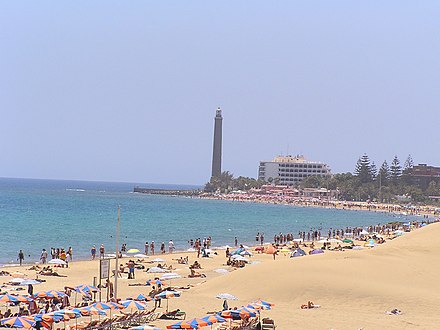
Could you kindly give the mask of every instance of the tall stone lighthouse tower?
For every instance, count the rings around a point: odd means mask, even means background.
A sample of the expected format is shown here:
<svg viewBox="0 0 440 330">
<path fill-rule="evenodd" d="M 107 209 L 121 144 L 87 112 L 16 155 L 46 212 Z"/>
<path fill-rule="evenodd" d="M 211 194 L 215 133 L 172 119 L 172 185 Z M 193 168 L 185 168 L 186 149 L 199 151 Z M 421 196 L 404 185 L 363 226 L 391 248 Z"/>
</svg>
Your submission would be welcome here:
<svg viewBox="0 0 440 330">
<path fill-rule="evenodd" d="M 221 167 L 222 145 L 222 112 L 219 106 L 216 111 L 216 115 L 214 119 L 214 134 L 213 147 L 212 170 L 212 177 L 220 177 L 221 173 Z"/>
</svg>

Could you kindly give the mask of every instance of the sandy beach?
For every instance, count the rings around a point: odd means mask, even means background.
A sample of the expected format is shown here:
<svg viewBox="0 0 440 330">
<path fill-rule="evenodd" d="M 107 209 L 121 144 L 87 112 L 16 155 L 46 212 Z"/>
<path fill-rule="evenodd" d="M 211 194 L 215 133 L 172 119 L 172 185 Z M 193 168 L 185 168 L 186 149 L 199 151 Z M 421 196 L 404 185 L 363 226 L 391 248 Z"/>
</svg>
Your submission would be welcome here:
<svg viewBox="0 0 440 330">
<path fill-rule="evenodd" d="M 327 251 L 323 254 L 292 258 L 281 252 L 274 261 L 272 255 L 255 253 L 246 267 L 235 270 L 225 265 L 225 252 L 220 250 L 210 258 L 199 258 L 203 269 L 199 270 L 206 278 L 187 278 L 190 272 L 187 265 L 178 264 L 174 259 L 187 256 L 191 264 L 197 258 L 195 253 L 179 253 L 154 256 L 165 259 L 167 265 L 172 265 L 182 278 L 172 280 L 172 286 L 190 286 L 189 290 L 182 290 L 182 297 L 169 299 L 170 310 L 178 308 L 187 313 L 187 318 L 202 317 L 208 312 L 221 310 L 223 301 L 215 298 L 217 294 L 226 292 L 234 295 L 240 300 L 229 302 L 230 307 L 243 305 L 260 298 L 276 305 L 271 311 L 262 311 L 262 315 L 273 318 L 278 329 L 437 329 L 440 318 L 437 314 L 440 298 L 440 283 L 438 279 L 440 264 L 438 253 L 440 246 L 440 223 L 434 223 L 370 249 L 339 251 Z M 57 272 L 68 277 L 40 276 L 45 282 L 35 287 L 34 292 L 52 289 L 62 290 L 66 285 L 92 284 L 93 276 L 98 276 L 99 262 L 95 260 L 72 262 L 69 268 L 57 268 Z M 136 269 L 136 278 L 129 280 L 126 274 L 118 281 L 118 297 L 123 299 L 151 291 L 151 286 L 130 286 L 137 283 L 143 284 L 154 275 Z M 4 268 L 8 272 L 21 271 L 30 278 L 35 278 L 35 271 L 30 271 L 28 266 Z M 310 300 L 322 307 L 305 311 L 299 307 Z M 153 325 L 163 329 L 174 321 L 156 320 Z M 387 315 L 386 312 L 395 308 L 402 310 L 402 315 Z M 230 270 L 228 274 L 220 274 L 214 271 L 219 268 Z M 0 281 L 8 282 L 12 277 L 2 276 Z M 13 288 L 8 286 L 2 289 L 14 293 Z M 166 305 L 163 300 L 160 311 L 164 311 Z M 156 264 L 144 263 L 146 268 Z M 121 262 L 125 263 L 130 259 L 124 258 Z"/>
</svg>

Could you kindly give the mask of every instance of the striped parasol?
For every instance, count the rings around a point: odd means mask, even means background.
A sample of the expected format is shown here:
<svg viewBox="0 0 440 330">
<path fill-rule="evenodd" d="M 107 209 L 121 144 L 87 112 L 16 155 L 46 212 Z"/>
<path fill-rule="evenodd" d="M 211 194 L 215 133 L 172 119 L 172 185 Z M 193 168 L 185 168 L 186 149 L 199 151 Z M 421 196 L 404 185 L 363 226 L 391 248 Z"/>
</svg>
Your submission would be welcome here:
<svg viewBox="0 0 440 330">
<path fill-rule="evenodd" d="M 30 302 L 30 298 L 26 296 L 25 296 L 5 294 L 0 296 L 0 302 L 12 302 L 14 303 L 19 302 L 23 302 L 28 303 Z"/>
<path fill-rule="evenodd" d="M 141 326 L 138 326 L 134 327 L 128 329 L 130 330 L 161 330 L 158 328 L 147 325 L 139 325 Z"/>
<path fill-rule="evenodd" d="M 198 329 L 198 328 L 210 325 L 209 323 L 201 319 L 195 318 L 194 319 L 183 321 L 167 326 L 167 329 Z"/>
<path fill-rule="evenodd" d="M 61 298 L 65 296 L 65 293 L 61 292 L 62 291 L 51 290 L 49 291 L 39 292 L 34 294 L 34 297 L 37 298 L 47 298 L 51 299 L 56 298 Z"/>
<path fill-rule="evenodd" d="M 149 296 L 146 296 L 142 294 L 140 294 L 133 300 L 142 301 L 150 301 L 154 299 Z"/>
<path fill-rule="evenodd" d="M 124 309 L 128 309 L 133 310 L 133 309 L 138 310 L 145 310 L 147 309 L 147 305 L 144 303 L 138 301 L 132 300 L 127 300 L 120 303 L 124 306 Z"/>
<path fill-rule="evenodd" d="M 74 288 L 76 292 L 83 294 L 90 295 L 91 293 L 98 292 L 99 290 L 96 286 L 81 284 L 83 285 L 79 285 Z"/>
<path fill-rule="evenodd" d="M 24 328 L 31 329 L 34 323 L 35 325 L 35 321 L 30 317 L 11 317 L 9 318 L 5 318 L 0 321 L 1 325 L 6 326 L 18 328 Z"/>
<path fill-rule="evenodd" d="M 226 319 L 216 314 L 214 315 L 209 315 L 201 318 L 202 320 L 206 322 L 210 325 L 214 324 L 215 323 L 219 323 L 226 322 Z"/>
</svg>

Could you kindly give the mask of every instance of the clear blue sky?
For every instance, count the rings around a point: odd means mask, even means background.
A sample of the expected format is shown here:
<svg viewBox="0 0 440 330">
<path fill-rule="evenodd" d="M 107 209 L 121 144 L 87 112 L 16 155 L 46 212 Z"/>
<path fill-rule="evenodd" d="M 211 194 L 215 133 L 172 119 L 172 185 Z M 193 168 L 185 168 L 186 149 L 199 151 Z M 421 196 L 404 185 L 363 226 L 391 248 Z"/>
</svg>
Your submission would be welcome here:
<svg viewBox="0 0 440 330">
<path fill-rule="evenodd" d="M 259 160 L 269 160 L 281 153 L 303 153 L 308 159 L 328 162 L 334 172 L 352 171 L 359 156 L 366 152 L 379 166 L 386 158 L 390 163 L 395 154 L 403 161 L 410 152 L 414 160 L 440 166 L 440 1 L 328 1 L 2 1 L 0 5 L 0 177 L 17 177 L 142 182 L 203 184 L 210 178 L 213 123 L 216 106 L 221 105 L 224 115 L 223 168 L 237 175 L 256 176 Z"/>
</svg>

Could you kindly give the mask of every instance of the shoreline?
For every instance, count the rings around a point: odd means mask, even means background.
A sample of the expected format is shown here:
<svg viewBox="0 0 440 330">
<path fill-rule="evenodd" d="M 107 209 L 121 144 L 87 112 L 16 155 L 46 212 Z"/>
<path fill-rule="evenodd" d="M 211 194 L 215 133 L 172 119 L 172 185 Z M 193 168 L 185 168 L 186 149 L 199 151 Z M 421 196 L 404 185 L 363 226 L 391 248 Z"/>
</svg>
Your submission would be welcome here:
<svg viewBox="0 0 440 330">
<path fill-rule="evenodd" d="M 429 223 L 437 219 L 438 213 L 431 210 L 425 210 L 422 208 L 413 210 L 408 213 L 403 210 L 407 210 L 404 206 L 392 204 L 378 204 L 362 202 L 332 201 L 293 200 L 287 201 L 278 196 L 267 198 L 267 196 L 259 196 L 259 198 L 245 198 L 241 195 L 237 197 L 234 193 L 234 195 L 195 197 L 201 199 L 231 202 L 246 203 L 250 203 L 287 206 L 301 208 L 311 208 L 331 210 L 342 211 L 355 211 L 370 212 L 384 214 L 390 214 L 398 216 L 424 217 Z M 0 264 L 0 269 L 7 267 L 19 267 L 18 260 L 17 263 L 6 263 Z M 254 241 L 252 236 L 246 240 L 240 241 L 244 244 L 253 245 Z M 73 263 L 80 261 L 86 261 L 90 258 L 84 257 L 76 257 Z M 23 263 L 23 265 L 32 265 L 39 264 L 39 260 L 33 260 L 35 261 Z M 185 249 L 180 248 L 174 253 L 191 253 Z M 213 249 L 220 249 L 226 245 L 212 246 Z M 394 221 L 387 221 L 386 223 L 398 222 L 403 223 L 403 221 L 397 219 Z M 362 227 L 374 226 L 378 224 L 370 223 Z M 158 250 L 155 257 L 163 255 Z M 337 223 L 332 226 L 337 228 Z M 175 197 L 188 198 L 182 196 Z M 423 219 L 416 219 L 420 221 Z M 232 236 L 231 241 L 233 240 Z"/>
</svg>

